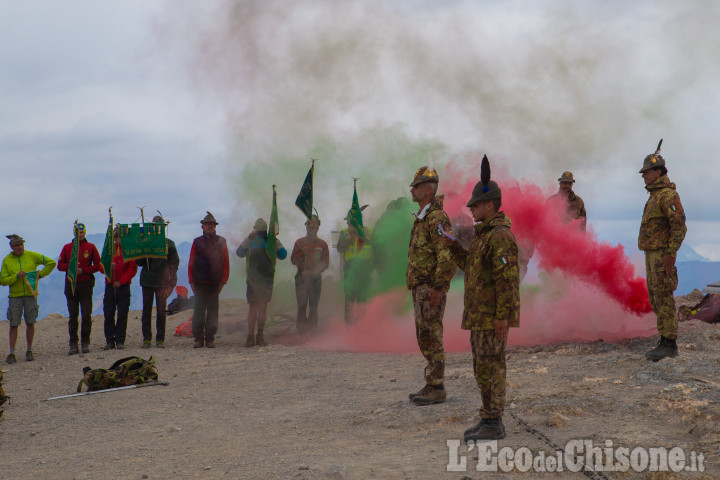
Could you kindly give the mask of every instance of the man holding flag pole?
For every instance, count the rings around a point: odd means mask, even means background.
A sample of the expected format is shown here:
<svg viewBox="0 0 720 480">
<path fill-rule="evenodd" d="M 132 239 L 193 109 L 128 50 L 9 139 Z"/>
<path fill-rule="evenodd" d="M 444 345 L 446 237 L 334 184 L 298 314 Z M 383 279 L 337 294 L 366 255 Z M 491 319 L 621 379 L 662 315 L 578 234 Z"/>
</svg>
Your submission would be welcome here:
<svg viewBox="0 0 720 480">
<path fill-rule="evenodd" d="M 242 258 L 246 258 L 247 286 L 246 298 L 249 305 L 248 324 L 248 334 L 245 346 L 249 347 L 266 345 L 264 334 L 267 306 L 272 297 L 276 259 L 286 259 L 287 252 L 278 238 L 279 227 L 275 185 L 273 185 L 273 200 L 269 227 L 263 218 L 256 219 L 253 230 L 237 249 L 236 254 Z M 254 333 L 257 326 L 257 335 Z"/>
<path fill-rule="evenodd" d="M 95 281 L 94 274 L 101 269 L 101 259 L 96 247 L 85 239 L 86 233 L 86 226 L 76 220 L 74 226 L 74 240 L 63 247 L 58 263 L 58 270 L 66 272 L 65 294 L 67 302 L 69 317 L 69 348 L 68 355 L 78 354 L 78 318 L 81 314 L 82 322 L 80 340 L 83 354 L 89 352 L 92 323 L 92 298 Z"/>
<path fill-rule="evenodd" d="M 295 242 L 291 256 L 291 261 L 298 269 L 295 279 L 295 288 L 298 307 L 297 322 L 297 330 L 299 334 L 310 333 L 316 331 L 318 320 L 318 307 L 322 286 L 322 272 L 329 267 L 329 249 L 327 243 L 318 237 L 318 231 L 321 223 L 318 215 L 313 215 L 313 196 L 314 158 L 311 168 L 307 175 L 296 201 L 296 205 L 307 218 L 306 225 L 307 236 L 299 239 Z"/>
<path fill-rule="evenodd" d="M 368 205 L 360 207 L 357 192 L 356 183 L 359 178 L 353 178 L 354 184 L 354 192 L 351 207 L 345 218 L 348 228 L 342 231 L 338 240 L 337 249 L 343 256 L 343 288 L 345 296 L 345 310 L 344 315 L 346 324 L 353 324 L 359 316 L 360 305 L 368 299 L 372 272 L 372 250 L 371 239 L 372 233 L 371 229 L 363 225 L 362 212 Z"/>
<path fill-rule="evenodd" d="M 103 301 L 104 327 L 106 342 L 105 350 L 109 350 L 114 348 L 123 349 L 126 336 L 127 321 L 131 297 L 130 284 L 137 271 L 137 265 L 134 260 L 124 261 L 120 239 L 120 227 L 113 228 L 113 220 L 110 206 L 109 213 L 109 222 L 101 258 L 101 262 L 106 279 L 105 286 L 105 293 Z M 114 318 L 117 310 L 117 324 Z"/>
</svg>

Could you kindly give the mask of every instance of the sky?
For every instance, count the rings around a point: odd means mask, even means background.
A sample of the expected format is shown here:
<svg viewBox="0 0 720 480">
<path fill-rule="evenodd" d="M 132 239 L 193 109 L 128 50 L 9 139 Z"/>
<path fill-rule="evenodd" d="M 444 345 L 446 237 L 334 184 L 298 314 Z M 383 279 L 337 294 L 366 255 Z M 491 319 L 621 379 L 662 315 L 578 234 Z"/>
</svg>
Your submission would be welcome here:
<svg viewBox="0 0 720 480">
<path fill-rule="evenodd" d="M 479 174 L 478 155 L 486 154 L 508 178 L 534 183 L 552 194 L 563 170 L 575 173 L 575 191 L 585 200 L 590 227 L 601 240 L 623 244 L 629 257 L 637 260 L 636 234 L 647 196 L 638 169 L 663 137 L 663 153 L 688 215 L 686 244 L 708 259 L 720 261 L 720 225 L 713 196 L 720 184 L 720 170 L 715 166 L 720 90 L 720 5 L 711 1 L 574 2 L 570 1 L 402 1 L 258 0 L 93 2 L 89 0 L 15 2 L 0 0 L 0 159 L 2 166 L 0 223 L 4 234 L 18 233 L 26 239 L 26 248 L 56 257 L 71 237 L 73 220 L 81 219 L 93 234 L 105 230 L 111 205 L 116 223 L 136 222 L 142 206 L 150 219 L 159 209 L 170 222 L 169 236 L 180 243 L 201 234 L 199 221 L 211 210 L 234 250 L 258 218 L 269 216 L 273 183 L 277 185 L 282 241 L 288 246 L 303 233 L 303 217 L 293 205 L 312 158 L 316 158 L 316 206 L 323 220 L 321 237 L 341 227 L 352 197 L 352 177 L 358 177 L 358 193 L 369 224 L 380 217 L 388 201 L 406 194 L 416 168 L 429 163 L 438 169 L 442 180 L 447 164 L 463 165 L 469 178 Z"/>
</svg>

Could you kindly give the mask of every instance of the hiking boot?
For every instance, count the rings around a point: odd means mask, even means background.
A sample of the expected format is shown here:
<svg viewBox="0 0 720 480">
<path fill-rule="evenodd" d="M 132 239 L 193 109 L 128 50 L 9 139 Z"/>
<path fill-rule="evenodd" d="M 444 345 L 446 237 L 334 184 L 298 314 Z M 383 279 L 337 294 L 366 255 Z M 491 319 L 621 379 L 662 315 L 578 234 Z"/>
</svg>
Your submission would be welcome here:
<svg viewBox="0 0 720 480">
<path fill-rule="evenodd" d="M 115 344 L 112 342 L 108 342 L 103 349 L 104 350 L 106 351 L 109 350 L 116 348 Z"/>
<path fill-rule="evenodd" d="M 151 341 L 149 340 L 144 340 L 141 348 L 146 349 L 152 348 L 151 347 Z"/>
<path fill-rule="evenodd" d="M 488 423 L 488 419 L 482 419 L 481 421 L 474 426 L 466 430 L 465 429 L 464 436 L 466 437 L 469 435 L 473 434 L 480 430 L 482 427 Z"/>
<path fill-rule="evenodd" d="M 408 395 L 409 399 L 412 400 L 416 397 L 420 396 L 424 396 L 427 395 L 432 388 L 430 385 L 426 384 L 422 389 L 415 393 L 412 393 Z"/>
<path fill-rule="evenodd" d="M 33 361 L 35 360 L 33 352 L 31 350 L 27 350 L 26 353 L 26 361 Z"/>
<path fill-rule="evenodd" d="M 463 436 L 466 443 L 472 440 L 476 442 L 481 441 L 505 439 L 505 430 L 501 418 L 495 419 L 485 419 L 486 423 L 472 433 L 467 433 Z"/>
<path fill-rule="evenodd" d="M 197 339 L 194 341 L 193 348 L 201 348 L 205 345 L 204 344 L 203 340 L 199 340 Z"/>
<path fill-rule="evenodd" d="M 264 339 L 264 335 L 262 331 L 259 331 L 256 336 L 255 339 L 255 344 L 259 346 L 266 346 L 267 344 Z"/>
<path fill-rule="evenodd" d="M 117 343 L 116 345 L 116 349 L 121 350 L 125 348 L 125 347 L 124 343 Z"/>
<path fill-rule="evenodd" d="M 165 348 L 165 346 L 164 341 L 160 340 L 161 341 L 156 341 L 156 347 L 159 348 Z"/>
<path fill-rule="evenodd" d="M 206 348 L 215 348 L 214 340 L 206 340 L 205 343 Z"/>
<path fill-rule="evenodd" d="M 69 348 L 68 355 L 74 355 L 79 353 L 78 346 L 77 344 L 71 344 Z"/>
<path fill-rule="evenodd" d="M 6 363 L 9 364 L 13 364 L 17 362 L 16 357 L 14 353 L 10 353 L 7 357 L 6 359 Z"/>
<path fill-rule="evenodd" d="M 253 334 L 251 333 L 252 334 L 248 334 L 245 345 L 245 347 L 249 348 L 254 346 L 255 344 L 255 338 Z"/>
<path fill-rule="evenodd" d="M 81 348 L 82 353 L 89 353 L 89 344 L 83 344 L 82 343 Z"/>
<path fill-rule="evenodd" d="M 656 362 L 666 357 L 676 357 L 678 353 L 677 345 L 675 340 L 668 339 L 662 336 L 657 346 L 653 349 L 649 351 L 645 354 L 646 359 Z"/>
<path fill-rule="evenodd" d="M 446 392 L 443 385 L 439 386 L 430 386 L 429 390 L 426 394 L 413 397 L 412 402 L 418 405 L 428 405 L 440 403 L 444 403 L 446 400 Z"/>
</svg>

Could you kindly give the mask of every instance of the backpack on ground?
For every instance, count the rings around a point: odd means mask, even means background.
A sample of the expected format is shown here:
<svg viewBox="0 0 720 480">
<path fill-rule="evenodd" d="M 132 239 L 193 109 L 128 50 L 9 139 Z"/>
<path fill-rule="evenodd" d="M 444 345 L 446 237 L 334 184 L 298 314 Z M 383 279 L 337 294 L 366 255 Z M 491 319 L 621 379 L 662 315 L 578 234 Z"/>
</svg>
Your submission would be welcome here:
<svg viewBox="0 0 720 480">
<path fill-rule="evenodd" d="M 77 392 L 81 392 L 84 383 L 87 387 L 87 391 L 95 391 L 105 389 L 134 385 L 158 380 L 158 373 L 154 363 L 154 355 L 147 360 L 135 356 L 119 359 L 108 369 L 99 368 L 94 370 L 89 367 L 83 367 L 83 377 L 79 383 L 77 388 Z"/>
</svg>

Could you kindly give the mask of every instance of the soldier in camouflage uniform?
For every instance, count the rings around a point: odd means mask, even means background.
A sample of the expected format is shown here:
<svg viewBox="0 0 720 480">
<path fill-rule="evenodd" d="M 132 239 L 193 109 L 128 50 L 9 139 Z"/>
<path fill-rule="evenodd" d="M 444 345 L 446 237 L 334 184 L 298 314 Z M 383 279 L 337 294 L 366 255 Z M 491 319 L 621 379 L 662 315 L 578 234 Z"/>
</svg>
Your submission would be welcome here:
<svg viewBox="0 0 720 480">
<path fill-rule="evenodd" d="M 550 197 L 551 201 L 561 202 L 565 208 L 563 215 L 563 221 L 566 223 L 576 220 L 581 220 L 579 226 L 582 231 L 586 231 L 586 212 L 583 200 L 580 196 L 576 195 L 572 188 L 575 181 L 572 173 L 566 170 L 558 180 L 559 184 L 558 192 Z"/>
<path fill-rule="evenodd" d="M 447 294 L 451 280 L 457 270 L 450 253 L 438 230 L 440 224 L 446 232 L 451 232 L 450 221 L 436 197 L 439 178 L 436 171 L 429 167 L 422 167 L 416 173 L 411 186 L 412 200 L 419 204 L 419 210 L 414 214 L 416 218 L 412 227 L 406 276 L 407 287 L 412 291 L 417 339 L 419 348 L 426 360 L 425 377 L 426 385 L 418 392 L 408 396 L 417 405 L 426 405 L 445 402 L 444 375 L 445 360 L 443 342 L 443 318 Z"/>
<path fill-rule="evenodd" d="M 464 299 L 464 310 L 461 329 L 469 330 L 473 355 L 474 376 L 481 392 L 482 404 L 480 411 L 481 421 L 463 433 L 465 441 L 495 440 L 505 438 L 505 432 L 502 420 L 505 405 L 506 367 L 505 347 L 507 342 L 508 327 L 519 327 L 519 270 L 518 247 L 514 236 L 510 229 L 511 222 L 504 212 L 499 211 L 501 204 L 501 191 L 497 184 L 489 179 L 489 163 L 485 182 L 478 182 L 467 205 L 471 210 L 474 220 L 481 223 L 475 227 L 475 233 L 470 247 L 467 251 L 457 242 L 450 239 L 446 240 L 457 266 L 465 272 Z"/>
<path fill-rule="evenodd" d="M 678 333 L 678 318 L 673 293 L 677 287 L 678 279 L 675 264 L 676 254 L 684 239 L 687 230 L 685 213 L 675 186 L 668 178 L 664 159 L 659 155 L 660 145 L 655 153 L 647 156 L 640 171 L 650 196 L 645 205 L 638 240 L 638 248 L 646 253 L 646 275 L 650 304 L 657 317 L 657 325 L 661 337 L 657 346 L 646 354 L 647 359 L 657 361 L 663 358 L 676 356 L 678 351 L 676 341 Z"/>
</svg>

